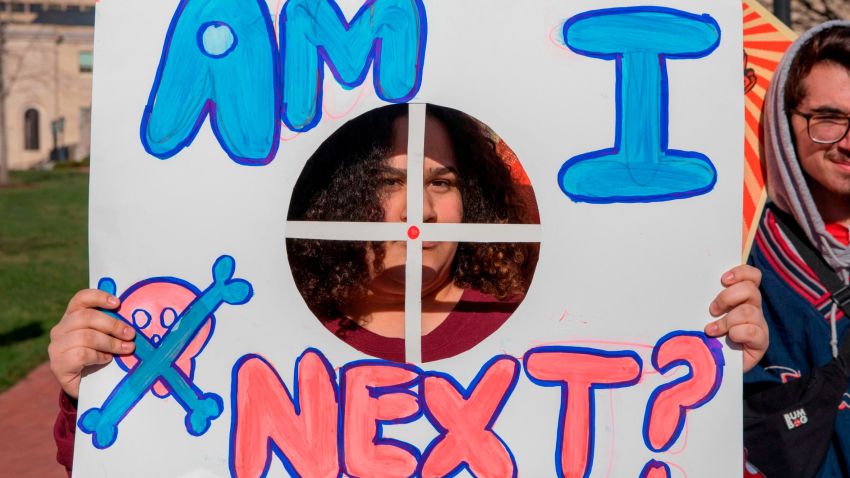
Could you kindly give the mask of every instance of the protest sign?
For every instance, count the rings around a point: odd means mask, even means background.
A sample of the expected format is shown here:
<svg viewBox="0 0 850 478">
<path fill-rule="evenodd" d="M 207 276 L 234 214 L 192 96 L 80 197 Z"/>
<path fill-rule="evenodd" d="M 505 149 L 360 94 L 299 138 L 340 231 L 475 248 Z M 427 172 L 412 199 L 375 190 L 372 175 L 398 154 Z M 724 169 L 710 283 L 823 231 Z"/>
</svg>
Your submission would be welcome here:
<svg viewBox="0 0 850 478">
<path fill-rule="evenodd" d="M 79 476 L 532 476 L 734 476 L 741 473 L 741 355 L 726 343 L 701 333 L 722 272 L 740 261 L 743 133 L 741 73 L 742 26 L 740 1 L 661 1 L 652 6 L 627 1 L 521 2 L 418 0 L 331 1 L 197 0 L 130 2 L 102 1 L 98 4 L 91 179 L 91 271 L 93 284 L 123 298 L 116 317 L 137 327 L 136 352 L 85 378 L 82 388 L 74 467 Z"/>
</svg>

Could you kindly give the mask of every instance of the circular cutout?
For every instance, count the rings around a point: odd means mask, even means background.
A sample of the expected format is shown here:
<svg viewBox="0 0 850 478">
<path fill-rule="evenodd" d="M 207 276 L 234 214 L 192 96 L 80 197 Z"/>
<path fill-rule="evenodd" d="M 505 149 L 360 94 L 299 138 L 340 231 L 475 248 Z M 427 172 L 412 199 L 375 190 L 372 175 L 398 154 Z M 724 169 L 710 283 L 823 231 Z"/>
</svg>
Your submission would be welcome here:
<svg viewBox="0 0 850 478">
<path fill-rule="evenodd" d="M 333 236 L 286 238 L 288 258 L 296 286 L 312 312 L 328 330 L 353 347 L 369 355 L 395 361 L 406 361 L 405 340 L 419 340 L 423 363 L 459 355 L 495 332 L 511 315 L 526 295 L 536 265 L 539 246 L 537 242 L 498 242 L 500 228 L 540 223 L 533 188 L 515 155 L 499 137 L 484 124 L 459 111 L 432 105 L 422 109 L 424 117 L 408 122 L 408 104 L 398 104 L 375 109 L 349 121 L 328 138 L 308 160 L 294 188 L 287 219 L 293 221 L 349 223 L 334 225 Z M 423 158 L 420 166 L 408 171 L 408 135 L 424 134 L 424 151 L 410 156 Z M 389 233 L 385 240 L 351 240 L 369 235 L 375 223 L 399 223 L 398 233 Z M 422 309 L 412 310 L 404 305 L 410 287 L 420 287 Z M 418 321 L 420 336 L 405 332 L 412 319 Z M 476 224 L 502 225 L 483 234 Z M 407 264 L 412 258 L 417 270 L 408 270 Z"/>
</svg>

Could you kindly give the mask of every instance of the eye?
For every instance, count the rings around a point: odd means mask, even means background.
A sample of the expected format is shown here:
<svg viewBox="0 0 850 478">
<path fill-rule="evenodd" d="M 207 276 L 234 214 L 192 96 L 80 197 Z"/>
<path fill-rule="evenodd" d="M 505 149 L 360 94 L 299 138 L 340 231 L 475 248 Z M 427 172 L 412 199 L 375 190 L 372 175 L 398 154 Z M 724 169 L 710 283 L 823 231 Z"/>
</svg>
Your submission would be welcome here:
<svg viewBox="0 0 850 478">
<path fill-rule="evenodd" d="M 447 192 L 456 187 L 457 183 L 456 179 L 453 174 L 448 174 L 431 178 L 427 183 L 428 189 L 438 192 Z"/>
<path fill-rule="evenodd" d="M 814 115 L 811 119 L 812 123 L 824 124 L 833 125 L 846 125 L 850 118 L 844 116 L 828 115 Z"/>
<path fill-rule="evenodd" d="M 380 179 L 380 188 L 387 190 L 393 190 L 401 188 L 405 186 L 405 178 L 394 176 L 385 176 Z"/>
<path fill-rule="evenodd" d="M 151 316 L 149 312 L 144 309 L 135 309 L 132 313 L 132 319 L 137 329 L 144 329 L 149 325 L 151 320 Z"/>
<path fill-rule="evenodd" d="M 170 328 L 177 318 L 177 314 L 175 310 L 170 307 L 166 307 L 168 308 L 163 309 L 160 316 L 160 322 L 164 328 Z"/>
</svg>

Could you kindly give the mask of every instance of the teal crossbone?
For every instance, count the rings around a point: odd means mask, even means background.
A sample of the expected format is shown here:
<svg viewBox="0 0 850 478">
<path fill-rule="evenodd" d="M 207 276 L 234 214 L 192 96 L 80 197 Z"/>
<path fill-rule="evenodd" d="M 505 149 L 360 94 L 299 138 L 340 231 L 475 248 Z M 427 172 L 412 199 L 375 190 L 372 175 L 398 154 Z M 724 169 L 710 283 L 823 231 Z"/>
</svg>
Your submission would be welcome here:
<svg viewBox="0 0 850 478">
<path fill-rule="evenodd" d="M 154 346 L 141 334 L 136 334 L 135 343 L 138 362 L 121 380 L 100 408 L 90 408 L 80 418 L 78 424 L 81 431 L 91 434 L 94 446 L 101 449 L 111 446 L 116 441 L 119 423 L 157 380 L 162 379 L 170 389 L 178 402 L 187 412 L 185 423 L 188 433 L 197 436 L 204 434 L 224 409 L 221 397 L 213 393 L 203 393 L 174 363 L 200 330 L 206 318 L 216 311 L 221 304 L 240 305 L 246 303 L 253 295 L 252 284 L 242 279 L 233 279 L 235 263 L 232 257 L 224 255 L 216 260 L 212 268 L 213 283 L 196 298 L 183 312 L 158 346 Z M 98 287 L 114 295 L 116 290 L 114 281 L 102 280 Z M 112 312 L 104 311 L 118 320 L 124 320 Z"/>
</svg>

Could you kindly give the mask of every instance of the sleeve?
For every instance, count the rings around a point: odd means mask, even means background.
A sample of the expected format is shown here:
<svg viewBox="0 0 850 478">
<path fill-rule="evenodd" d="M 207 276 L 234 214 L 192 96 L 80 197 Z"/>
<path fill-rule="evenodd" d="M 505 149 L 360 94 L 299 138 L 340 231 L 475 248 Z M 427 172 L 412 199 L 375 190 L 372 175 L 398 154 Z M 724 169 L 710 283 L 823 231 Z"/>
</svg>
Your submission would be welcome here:
<svg viewBox="0 0 850 478">
<path fill-rule="evenodd" d="M 76 418 L 77 414 L 76 401 L 69 396 L 64 391 L 60 391 L 59 410 L 54 426 L 54 437 L 57 447 L 57 453 L 56 458 L 59 464 L 65 467 L 69 477 L 71 476 L 73 460 L 74 442 L 76 427 Z"/>
<path fill-rule="evenodd" d="M 770 346 L 759 363 L 743 376 L 745 397 L 764 388 L 783 383 L 781 376 L 774 364 L 781 363 L 790 364 L 785 347 L 785 337 L 780 332 L 788 328 L 785 324 L 779 324 L 775 319 L 780 317 L 775 315 L 773 299 L 777 292 L 767 287 L 769 279 L 765 280 L 765 276 L 771 273 L 760 262 L 756 261 L 754 256 L 756 245 L 748 258 L 747 264 L 757 268 L 763 273 L 763 279 L 759 289 L 762 297 L 762 311 L 768 327 L 769 340 Z"/>
<path fill-rule="evenodd" d="M 743 376 L 745 397 L 776 385 L 783 383 L 789 379 L 799 378 L 800 374 L 798 370 L 793 370 L 787 367 L 781 367 L 776 364 L 793 364 L 786 349 L 784 338 L 780 334 L 780 326 L 773 319 L 768 302 L 764 295 L 766 291 L 762 290 L 763 304 L 763 313 L 768 326 L 770 346 L 760 362 Z M 786 378 L 782 379 L 784 374 Z"/>
</svg>

